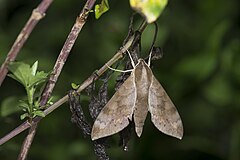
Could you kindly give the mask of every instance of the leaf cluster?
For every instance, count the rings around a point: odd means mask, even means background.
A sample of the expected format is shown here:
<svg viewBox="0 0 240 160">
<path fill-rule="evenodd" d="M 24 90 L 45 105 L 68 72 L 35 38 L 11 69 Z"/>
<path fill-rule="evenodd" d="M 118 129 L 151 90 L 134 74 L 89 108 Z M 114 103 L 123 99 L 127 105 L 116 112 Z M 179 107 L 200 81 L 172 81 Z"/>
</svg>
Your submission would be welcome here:
<svg viewBox="0 0 240 160">
<path fill-rule="evenodd" d="M 37 116 L 45 117 L 43 112 L 40 108 L 39 99 L 40 101 L 40 95 L 42 94 L 36 92 L 41 86 L 42 88 L 42 84 L 46 81 L 49 74 L 44 72 L 45 71 L 37 71 L 38 65 L 38 61 L 37 61 L 31 66 L 22 62 L 11 62 L 9 66 L 9 71 L 11 72 L 8 76 L 14 79 L 24 86 L 25 90 L 27 94 L 27 100 L 20 100 L 19 105 L 19 106 L 24 112 L 20 117 L 21 119 L 25 119 L 26 117 L 31 119 Z"/>
</svg>

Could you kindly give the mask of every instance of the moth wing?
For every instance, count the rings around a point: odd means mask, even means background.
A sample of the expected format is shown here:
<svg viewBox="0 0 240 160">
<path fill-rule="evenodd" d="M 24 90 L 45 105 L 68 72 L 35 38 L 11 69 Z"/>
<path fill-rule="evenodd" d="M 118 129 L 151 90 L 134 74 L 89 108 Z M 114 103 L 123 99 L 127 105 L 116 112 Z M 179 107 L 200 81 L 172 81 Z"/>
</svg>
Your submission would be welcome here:
<svg viewBox="0 0 240 160">
<path fill-rule="evenodd" d="M 91 134 L 91 139 L 94 140 L 104 137 L 109 136 L 118 132 L 125 128 L 129 123 L 129 120 L 132 120 L 132 116 L 136 98 L 136 92 L 134 80 L 133 73 L 132 73 L 116 92 L 106 105 L 101 111 L 94 123 Z"/>
<path fill-rule="evenodd" d="M 176 108 L 164 89 L 158 81 L 153 75 L 152 78 L 152 82 L 149 89 L 149 111 L 151 114 L 151 119 L 156 128 L 157 128 L 162 132 L 168 135 L 181 139 L 183 135 L 183 127 L 181 119 L 179 114 Z"/>
</svg>

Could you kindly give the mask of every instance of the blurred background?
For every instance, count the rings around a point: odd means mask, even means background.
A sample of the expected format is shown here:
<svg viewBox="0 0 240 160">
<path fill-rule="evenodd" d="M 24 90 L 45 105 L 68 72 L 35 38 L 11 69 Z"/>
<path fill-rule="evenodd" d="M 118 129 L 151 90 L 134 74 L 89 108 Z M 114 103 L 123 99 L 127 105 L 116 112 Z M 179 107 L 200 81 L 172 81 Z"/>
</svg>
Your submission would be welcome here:
<svg viewBox="0 0 240 160">
<path fill-rule="evenodd" d="M 111 159 L 158 160 L 164 159 L 173 160 L 240 160 L 240 154 L 240 29 L 240 15 L 239 11 L 240 1 L 236 0 L 179 0 L 175 1 L 170 0 L 165 10 L 158 20 L 159 32 L 156 45 L 163 47 L 164 55 L 162 59 L 153 62 L 153 72 L 175 104 L 184 124 L 184 138 L 180 140 L 165 135 L 157 130 L 150 121 L 150 115 L 146 120 L 142 136 L 138 139 L 134 132 L 129 145 L 129 151 L 125 152 L 118 145 L 119 135 L 114 136 L 108 141 L 110 147 L 107 151 Z M 74 46 L 53 92 L 53 96 L 57 99 L 66 94 L 71 87 L 71 82 L 81 83 L 111 58 L 121 45 L 128 31 L 129 19 L 133 11 L 130 7 L 128 1 L 109 0 L 110 10 L 98 20 L 94 19 L 95 14 L 91 13 Z M 29 154 L 27 159 L 42 160 L 96 159 L 93 150 L 92 144 L 89 137 L 85 138 L 80 129 L 70 121 L 71 115 L 68 104 L 65 104 L 43 119 L 40 124 Z M 46 15 L 35 28 L 18 56 L 16 60 L 31 64 L 38 60 L 40 69 L 47 72 L 51 70 L 69 32 L 85 2 L 74 0 L 59 0 L 53 2 Z M 29 0 L 22 1 L 16 0 L 0 0 L 0 65 L 3 62 L 14 41 L 31 14 L 32 10 L 39 4 L 40 0 L 33 1 Z M 16 112 L 10 107 L 15 106 L 14 102 L 25 96 L 24 88 L 17 82 L 7 76 L 0 89 L 0 138 L 22 123 L 19 117 L 22 111 Z M 0 158 L 9 160 L 16 159 L 27 132 L 26 131 L 0 146 Z M 150 25 L 143 33 L 142 44 L 142 55 L 146 56 L 153 37 L 154 25 Z M 109 84 L 109 91 L 114 92 L 115 77 L 120 73 L 115 73 Z M 84 95 L 81 102 L 86 109 L 90 98 Z"/>
</svg>

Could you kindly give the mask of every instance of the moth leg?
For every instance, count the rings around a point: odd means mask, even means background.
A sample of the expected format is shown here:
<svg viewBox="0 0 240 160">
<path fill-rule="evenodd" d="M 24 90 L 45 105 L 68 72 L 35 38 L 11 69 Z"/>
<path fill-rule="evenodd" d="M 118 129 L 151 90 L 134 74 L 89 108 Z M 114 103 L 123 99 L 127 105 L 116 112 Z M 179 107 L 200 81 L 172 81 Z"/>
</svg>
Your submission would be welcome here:
<svg viewBox="0 0 240 160">
<path fill-rule="evenodd" d="M 111 67 L 107 64 L 105 65 L 110 69 L 114 71 L 125 73 L 128 72 L 132 72 L 133 70 L 134 69 L 125 70 L 121 70 L 115 69 Z"/>
</svg>

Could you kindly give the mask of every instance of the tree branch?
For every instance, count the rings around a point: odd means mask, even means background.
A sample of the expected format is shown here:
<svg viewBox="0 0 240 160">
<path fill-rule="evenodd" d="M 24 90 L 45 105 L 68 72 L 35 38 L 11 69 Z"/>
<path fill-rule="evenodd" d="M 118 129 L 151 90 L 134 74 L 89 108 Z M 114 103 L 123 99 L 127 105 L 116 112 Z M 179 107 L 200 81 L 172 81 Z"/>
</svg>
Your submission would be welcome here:
<svg viewBox="0 0 240 160">
<path fill-rule="evenodd" d="M 34 123 L 36 124 L 32 124 L 30 128 L 27 136 L 24 141 L 19 155 L 18 156 L 18 160 L 22 160 L 26 159 L 27 155 L 31 145 L 36 132 L 36 129 L 38 125 L 38 123 Z"/>
<path fill-rule="evenodd" d="M 85 5 L 79 16 L 80 17 L 77 17 L 76 21 L 71 31 L 68 36 L 56 62 L 52 73 L 46 86 L 41 98 L 40 105 L 43 106 L 46 104 L 51 94 L 59 76 L 63 67 L 72 48 L 77 38 L 79 33 L 86 22 L 86 20 L 90 11 L 92 8 L 96 0 L 88 0 Z"/>
<path fill-rule="evenodd" d="M 36 25 L 45 15 L 45 13 L 48 8 L 52 2 L 52 0 L 43 0 L 38 6 L 36 9 L 34 9 L 29 19 L 25 25 L 16 39 L 7 56 L 5 60 L 1 66 L 0 71 L 0 87 L 8 72 L 8 64 L 16 59 L 17 56 L 22 47 L 28 38 L 32 31 Z"/>
</svg>

